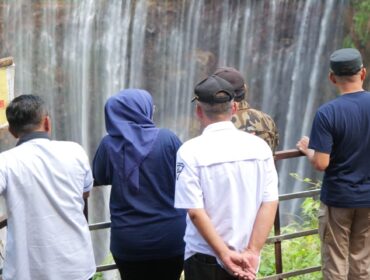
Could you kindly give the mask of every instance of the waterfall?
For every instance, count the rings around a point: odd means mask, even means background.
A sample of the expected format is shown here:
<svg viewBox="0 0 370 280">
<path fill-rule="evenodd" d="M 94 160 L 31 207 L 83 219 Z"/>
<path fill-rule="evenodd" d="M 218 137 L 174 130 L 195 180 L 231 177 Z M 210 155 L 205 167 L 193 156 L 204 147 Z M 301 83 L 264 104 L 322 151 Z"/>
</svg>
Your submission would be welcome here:
<svg viewBox="0 0 370 280">
<path fill-rule="evenodd" d="M 0 0 L 0 57 L 14 55 L 16 66 L 15 94 L 32 93 L 42 95 L 50 105 L 53 124 L 53 139 L 70 140 L 83 144 L 91 159 L 101 138 L 105 133 L 103 107 L 107 98 L 124 88 L 139 87 L 152 92 L 156 108 L 154 119 L 158 126 L 169 128 L 177 133 L 182 140 L 186 140 L 200 132 L 193 115 L 192 94 L 194 85 L 220 66 L 233 66 L 242 72 L 248 84 L 248 99 L 251 105 L 268 113 L 276 120 L 280 135 L 280 149 L 291 149 L 302 135 L 309 134 L 314 112 L 320 104 L 336 96 L 334 88 L 330 87 L 327 78 L 329 53 L 341 46 L 343 37 L 343 19 L 349 0 L 308 1 L 290 0 L 273 0 L 269 1 L 239 0 L 206 1 L 202 0 L 175 1 L 147 0 L 104 1 L 83 0 L 57 1 Z M 302 187 L 288 176 L 291 171 L 312 175 L 306 159 L 297 159 L 279 164 L 280 190 L 282 194 Z M 108 192 L 101 189 L 93 192 L 90 204 L 90 219 L 94 222 L 108 220 Z M 101 246 L 95 250 L 98 264 L 104 259 L 108 250 L 109 231 L 93 234 L 94 242 Z M 15 144 L 10 139 L 0 139 L 0 147 L 3 151 Z M 288 213 L 294 205 L 287 208 Z"/>
<path fill-rule="evenodd" d="M 312 121 L 315 110 L 314 106 L 323 94 L 319 89 L 320 81 L 327 82 L 327 67 L 322 67 L 322 60 L 328 64 L 328 55 L 323 53 L 327 45 L 327 38 L 329 38 L 329 28 L 331 15 L 336 7 L 334 7 L 334 0 L 330 0 L 325 3 L 320 21 L 317 26 L 318 32 L 316 36 L 312 38 L 311 32 L 307 37 L 300 37 L 298 44 L 298 50 L 296 53 L 295 62 L 292 79 L 292 86 L 288 106 L 287 121 L 284 136 L 286 140 L 282 149 L 288 149 L 293 147 L 298 138 L 293 139 L 293 135 L 297 135 L 297 131 L 301 135 L 309 135 Z M 312 28 L 310 21 L 313 15 L 318 14 L 317 7 L 314 7 L 315 1 L 305 1 L 302 24 L 300 28 L 300 33 L 308 33 L 308 29 Z M 298 167 L 296 163 L 285 161 L 281 166 L 281 175 L 287 178 L 288 174 L 294 170 L 294 166 L 297 166 L 295 172 L 303 176 L 309 164 L 306 158 L 302 158 L 298 160 Z M 310 40 L 315 42 L 315 48 L 310 57 L 313 63 L 310 64 L 311 70 L 310 75 L 305 78 L 306 82 L 302 83 L 305 69 L 301 67 L 305 62 L 307 55 L 307 51 L 312 51 L 307 49 L 307 43 Z M 296 126 L 297 118 L 297 112 L 304 112 L 301 118 L 300 126 Z M 293 189 L 297 190 L 302 187 L 299 182 L 293 182 Z M 300 200 L 294 200 L 289 208 L 295 209 Z M 299 97 L 303 100 L 304 106 L 297 107 Z M 303 97 L 296 92 L 307 93 Z M 288 181 L 281 177 L 282 181 Z"/>
</svg>

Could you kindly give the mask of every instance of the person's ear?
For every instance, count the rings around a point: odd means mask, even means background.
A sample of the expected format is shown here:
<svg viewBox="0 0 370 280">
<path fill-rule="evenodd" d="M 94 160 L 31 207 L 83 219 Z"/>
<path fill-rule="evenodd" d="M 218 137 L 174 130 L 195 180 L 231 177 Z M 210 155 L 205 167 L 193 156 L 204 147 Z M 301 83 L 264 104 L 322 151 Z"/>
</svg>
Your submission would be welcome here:
<svg viewBox="0 0 370 280">
<path fill-rule="evenodd" d="M 202 119 L 204 115 L 204 113 L 201 107 L 202 106 L 199 106 L 198 102 L 196 105 L 196 110 L 195 110 L 197 118 Z"/>
<path fill-rule="evenodd" d="M 364 66 L 361 70 L 360 77 L 361 75 L 361 81 L 364 81 L 366 77 L 366 72 L 367 72 L 365 67 Z"/>
<path fill-rule="evenodd" d="M 44 118 L 43 127 L 44 131 L 50 133 L 51 131 L 51 121 L 49 116 L 45 116 Z"/>
<path fill-rule="evenodd" d="M 233 101 L 232 102 L 232 115 L 233 115 L 237 112 L 238 108 L 238 106 L 237 102 Z"/>
<path fill-rule="evenodd" d="M 338 83 L 337 82 L 336 78 L 333 72 L 330 72 L 329 75 L 329 80 L 334 84 Z"/>
<path fill-rule="evenodd" d="M 8 126 L 8 130 L 14 138 L 17 138 L 15 139 L 19 138 L 18 132 L 17 134 L 10 126 Z"/>
</svg>

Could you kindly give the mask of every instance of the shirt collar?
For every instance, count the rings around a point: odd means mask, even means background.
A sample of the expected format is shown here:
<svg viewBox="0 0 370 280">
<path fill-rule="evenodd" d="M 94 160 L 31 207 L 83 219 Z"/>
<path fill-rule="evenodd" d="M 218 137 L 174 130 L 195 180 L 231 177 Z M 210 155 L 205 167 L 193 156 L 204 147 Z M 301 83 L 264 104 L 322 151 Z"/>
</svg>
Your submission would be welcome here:
<svg viewBox="0 0 370 280">
<path fill-rule="evenodd" d="M 203 134 L 206 133 L 218 131 L 222 130 L 226 130 L 237 129 L 231 121 L 220 121 L 222 122 L 217 122 L 209 125 L 204 129 Z"/>
<path fill-rule="evenodd" d="M 16 145 L 17 146 L 18 146 L 28 141 L 39 138 L 48 139 L 50 140 L 50 138 L 47 132 L 41 131 L 36 131 L 27 134 L 20 138 Z"/>
</svg>

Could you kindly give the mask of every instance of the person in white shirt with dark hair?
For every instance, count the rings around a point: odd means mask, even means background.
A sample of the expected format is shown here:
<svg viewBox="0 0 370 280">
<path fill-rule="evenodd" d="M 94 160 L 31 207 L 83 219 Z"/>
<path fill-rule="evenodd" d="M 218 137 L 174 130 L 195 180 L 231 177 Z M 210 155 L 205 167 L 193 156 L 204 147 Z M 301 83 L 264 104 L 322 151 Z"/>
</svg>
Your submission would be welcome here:
<svg viewBox="0 0 370 280">
<path fill-rule="evenodd" d="M 81 146 L 76 143 L 63 141 L 54 141 L 50 140 L 51 122 L 45 103 L 40 97 L 33 95 L 22 95 L 15 98 L 7 107 L 6 114 L 9 125 L 8 129 L 13 136 L 19 139 L 15 147 L 0 154 L 0 193 L 5 197 L 8 218 L 7 223 L 7 240 L 3 276 L 3 280 L 65 280 L 86 280 L 92 278 L 96 269 L 90 234 L 87 222 L 83 213 L 84 201 L 93 185 L 93 179 L 87 155 Z"/>
<path fill-rule="evenodd" d="M 236 105 L 233 100 L 235 93 L 230 83 L 219 77 L 214 75 L 202 81 L 195 87 L 196 115 L 204 129 L 201 135 L 186 142 L 181 146 L 177 154 L 177 178 L 175 196 L 175 207 L 188 209 L 187 226 L 185 236 L 185 276 L 186 280 L 209 279 L 255 279 L 259 264 L 260 252 L 272 227 L 278 203 L 277 175 L 271 150 L 265 141 L 254 135 L 238 130 L 230 120 L 236 109 Z"/>
</svg>

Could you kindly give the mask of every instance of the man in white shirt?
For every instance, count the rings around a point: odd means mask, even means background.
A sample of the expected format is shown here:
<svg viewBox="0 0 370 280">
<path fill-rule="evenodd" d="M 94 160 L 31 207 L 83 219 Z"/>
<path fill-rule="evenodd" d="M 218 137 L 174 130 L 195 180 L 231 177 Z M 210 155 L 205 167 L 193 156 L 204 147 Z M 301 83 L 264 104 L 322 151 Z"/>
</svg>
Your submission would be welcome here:
<svg viewBox="0 0 370 280">
<path fill-rule="evenodd" d="M 87 155 L 79 144 L 71 142 L 51 141 L 49 137 L 51 123 L 44 101 L 39 97 L 32 95 L 21 95 L 13 100 L 6 109 L 6 113 L 10 133 L 19 140 L 16 147 L 0 154 L 0 192 L 5 198 L 8 216 L 7 239 L 3 276 L 4 280 L 20 279 L 25 280 L 86 280 L 91 278 L 95 271 L 95 262 L 88 225 L 83 213 L 84 201 L 92 187 L 93 181 Z"/>
<path fill-rule="evenodd" d="M 278 203 L 277 175 L 271 150 L 265 141 L 254 135 L 236 129 L 230 120 L 236 109 L 236 105 L 233 100 L 235 93 L 230 83 L 214 75 L 202 81 L 195 87 L 196 115 L 204 129 L 201 135 L 184 143 L 180 148 L 177 155 L 177 177 L 175 197 L 175 207 L 188 209 L 187 226 L 185 237 L 186 246 L 185 253 L 185 276 L 186 280 L 217 279 L 255 279 L 259 264 L 260 252 L 272 227 Z"/>
</svg>

